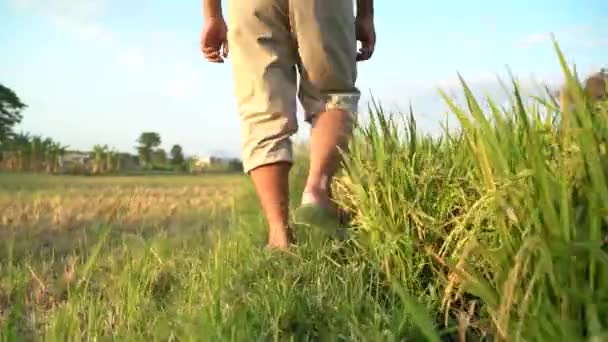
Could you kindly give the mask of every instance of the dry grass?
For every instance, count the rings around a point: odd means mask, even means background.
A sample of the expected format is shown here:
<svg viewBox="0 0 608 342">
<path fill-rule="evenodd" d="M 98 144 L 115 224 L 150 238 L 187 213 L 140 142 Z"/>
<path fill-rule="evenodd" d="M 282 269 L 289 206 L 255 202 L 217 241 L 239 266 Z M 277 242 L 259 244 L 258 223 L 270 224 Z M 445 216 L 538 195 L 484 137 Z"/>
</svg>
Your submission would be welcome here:
<svg viewBox="0 0 608 342">
<path fill-rule="evenodd" d="M 63 177 L 43 175 L 1 174 L 0 180 L 0 322 L 6 322 L 14 305 L 22 305 L 26 316 L 19 319 L 25 326 L 19 328 L 25 336 L 41 329 L 40 322 L 51 315 L 67 300 L 67 289 L 86 273 L 87 261 L 103 239 L 103 254 L 108 255 L 127 239 L 149 239 L 159 234 L 179 236 L 183 239 L 200 237 L 208 233 L 208 227 L 222 228 L 235 204 L 233 199 L 240 194 L 246 184 L 243 176 L 115 177 Z M 105 227 L 112 228 L 105 241 L 104 233 L 109 231 Z M 23 301 L 17 299 L 22 296 Z"/>
<path fill-rule="evenodd" d="M 0 191 L 0 234 L 39 231 L 60 231 L 80 228 L 95 223 L 111 223 L 122 228 L 141 228 L 146 225 L 171 224 L 199 211 L 222 211 L 233 205 L 232 199 L 241 184 L 242 178 L 237 176 L 191 177 L 177 177 L 173 180 L 140 177 L 104 178 L 81 178 L 41 176 L 23 176 L 5 175 L 0 177 L 0 187 L 5 184 L 6 191 Z M 16 184 L 29 185 L 20 188 Z"/>
<path fill-rule="evenodd" d="M 226 176 L 183 180 L 179 179 L 174 183 L 170 181 L 163 185 L 158 185 L 158 180 L 152 181 L 141 178 L 117 178 L 93 179 L 87 184 L 86 180 L 76 179 L 70 186 L 65 183 L 70 181 L 68 177 L 57 178 L 55 187 L 51 179 L 41 190 L 23 189 L 16 189 L 0 192 L 0 221 L 2 228 L 2 233 L 26 231 L 58 231 L 76 229 L 95 223 L 104 222 L 131 229 L 140 228 L 144 225 L 170 224 L 202 210 L 222 211 L 233 205 L 232 196 L 238 191 L 240 178 Z"/>
<path fill-rule="evenodd" d="M 15 245 L 18 256 L 32 251 L 65 254 L 89 235 L 96 225 L 112 225 L 114 237 L 126 233 L 135 233 L 147 236 L 162 230 L 179 233 L 202 228 L 199 223 L 216 216 L 225 214 L 234 204 L 234 198 L 242 188 L 244 178 L 239 176 L 173 177 L 60 177 L 40 175 L 1 175 L 0 181 L 0 210 L 0 246 L 4 246 L 9 242 Z"/>
</svg>

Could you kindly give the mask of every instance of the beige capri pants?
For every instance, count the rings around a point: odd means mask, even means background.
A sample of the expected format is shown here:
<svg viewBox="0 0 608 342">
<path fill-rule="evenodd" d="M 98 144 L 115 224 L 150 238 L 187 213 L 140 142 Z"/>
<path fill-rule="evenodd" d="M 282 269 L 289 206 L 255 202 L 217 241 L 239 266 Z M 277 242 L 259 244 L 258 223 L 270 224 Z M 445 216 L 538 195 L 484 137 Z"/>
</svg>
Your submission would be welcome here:
<svg viewBox="0 0 608 342">
<path fill-rule="evenodd" d="M 297 132 L 298 126 L 296 115 L 298 98 L 305 111 L 305 120 L 314 126 L 319 113 L 334 109 L 342 109 L 352 113 L 346 127 L 352 127 L 352 121 L 356 115 L 360 94 L 355 85 L 357 76 L 356 59 L 357 48 L 353 0 L 228 0 L 228 43 L 231 54 L 234 88 L 240 120 L 243 164 L 246 173 L 260 166 L 281 162 L 293 163 L 291 136 Z"/>
</svg>

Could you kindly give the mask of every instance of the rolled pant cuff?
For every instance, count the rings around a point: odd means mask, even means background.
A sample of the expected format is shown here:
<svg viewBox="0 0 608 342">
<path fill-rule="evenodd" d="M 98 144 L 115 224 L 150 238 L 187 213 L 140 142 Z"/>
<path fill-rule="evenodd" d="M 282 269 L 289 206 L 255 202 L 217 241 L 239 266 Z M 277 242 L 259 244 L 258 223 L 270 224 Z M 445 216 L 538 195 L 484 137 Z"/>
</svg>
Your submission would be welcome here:
<svg viewBox="0 0 608 342">
<path fill-rule="evenodd" d="M 249 174 L 253 170 L 259 167 L 282 162 L 285 163 L 293 164 L 293 157 L 291 152 L 286 149 L 281 150 L 268 153 L 257 153 L 246 158 L 244 158 L 243 163 L 244 173 Z"/>
<path fill-rule="evenodd" d="M 360 93 L 356 92 L 354 93 L 331 93 L 326 95 L 326 109 L 331 110 L 338 109 L 345 110 L 355 115 L 358 110 L 358 106 L 360 98 Z"/>
<path fill-rule="evenodd" d="M 309 123 L 313 123 L 320 113 L 335 110 L 343 110 L 349 113 L 352 120 L 358 115 L 358 108 L 361 95 L 359 92 L 345 92 L 343 93 L 329 93 L 325 95 L 325 100 L 322 105 L 317 107 L 314 111 L 305 113 L 305 121 Z"/>
</svg>

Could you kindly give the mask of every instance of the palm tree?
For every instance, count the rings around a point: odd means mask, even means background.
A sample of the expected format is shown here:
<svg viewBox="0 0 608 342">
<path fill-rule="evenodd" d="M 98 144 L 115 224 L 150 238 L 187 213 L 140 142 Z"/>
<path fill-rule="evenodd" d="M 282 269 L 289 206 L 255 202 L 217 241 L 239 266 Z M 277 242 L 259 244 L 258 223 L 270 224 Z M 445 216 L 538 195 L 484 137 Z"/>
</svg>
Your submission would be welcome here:
<svg viewBox="0 0 608 342">
<path fill-rule="evenodd" d="M 61 165 L 61 159 L 66 152 L 67 146 L 63 146 L 58 142 L 51 140 L 48 145 L 47 154 L 46 171 L 50 173 L 56 173 L 58 169 Z"/>
<path fill-rule="evenodd" d="M 111 148 L 113 149 L 108 149 L 105 156 L 105 160 L 106 172 L 109 172 L 116 171 L 116 163 L 115 161 L 117 153 L 115 149 Z"/>
<path fill-rule="evenodd" d="M 41 165 L 44 158 L 44 151 L 43 140 L 41 136 L 35 135 L 31 140 L 31 144 L 30 165 L 31 171 L 38 171 L 41 169 Z"/>
<path fill-rule="evenodd" d="M 51 138 L 44 138 L 38 135 L 32 136 L 27 133 L 22 132 L 13 135 L 11 139 L 2 146 L 2 167 L 7 170 L 12 171 L 37 171 L 56 172 L 60 161 L 60 157 L 65 154 L 67 147 L 62 145 Z"/>
<path fill-rule="evenodd" d="M 14 136 L 12 146 L 12 150 L 14 157 L 14 167 L 13 171 L 25 171 L 29 169 L 31 158 L 31 145 L 31 136 L 27 133 L 19 133 Z"/>
<path fill-rule="evenodd" d="M 57 149 L 57 164 L 56 164 L 58 168 L 62 166 L 62 160 L 69 146 L 65 145 L 58 144 Z"/>
<path fill-rule="evenodd" d="M 51 172 L 53 164 L 53 149 L 54 141 L 50 138 L 46 137 L 42 142 L 41 147 L 41 170 L 45 170 L 47 172 Z"/>
<path fill-rule="evenodd" d="M 118 150 L 114 150 L 113 152 L 112 159 L 113 170 L 116 171 L 120 171 L 122 170 L 121 159 L 121 155 L 119 151 Z"/>
<path fill-rule="evenodd" d="M 92 172 L 95 174 L 102 173 L 106 170 L 105 169 L 106 164 L 103 162 L 107 160 L 106 157 L 108 149 L 107 145 L 100 145 L 98 144 L 93 146 L 92 156 L 93 162 L 93 168 Z"/>
</svg>

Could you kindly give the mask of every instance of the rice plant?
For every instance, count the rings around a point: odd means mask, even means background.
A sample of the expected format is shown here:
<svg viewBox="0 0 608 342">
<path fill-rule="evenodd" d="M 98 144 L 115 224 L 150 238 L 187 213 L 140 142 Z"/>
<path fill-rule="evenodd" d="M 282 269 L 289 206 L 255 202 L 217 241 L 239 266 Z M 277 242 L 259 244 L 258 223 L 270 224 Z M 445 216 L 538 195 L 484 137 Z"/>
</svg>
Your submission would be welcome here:
<svg viewBox="0 0 608 342">
<path fill-rule="evenodd" d="M 606 247 L 608 189 L 606 144 L 608 133 L 604 106 L 594 107 L 585 98 L 580 85 L 567 66 L 556 43 L 558 59 L 569 85 L 576 95 L 576 104 L 566 125 L 564 117 L 545 101 L 525 107 L 517 82 L 512 81 L 511 94 L 512 110 L 501 109 L 490 99 L 486 99 L 491 111 L 485 113 L 462 77 L 461 82 L 467 105 L 459 106 L 442 92 L 444 99 L 461 124 L 462 130 L 457 133 L 446 132 L 440 139 L 418 136 L 412 114 L 404 131 L 397 130 L 397 117 L 385 115 L 379 106 L 372 108 L 372 118 L 353 144 L 342 181 L 343 203 L 356 213 L 354 225 L 360 233 L 361 249 L 373 257 L 395 286 L 425 303 L 434 315 L 444 315 L 442 325 L 457 321 L 463 336 L 467 330 L 479 337 L 490 336 L 504 341 L 603 340 L 608 336 L 606 311 L 608 298 L 604 289 L 608 284 L 606 269 L 608 258 Z"/>
</svg>

